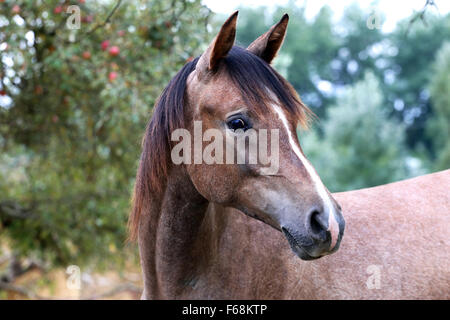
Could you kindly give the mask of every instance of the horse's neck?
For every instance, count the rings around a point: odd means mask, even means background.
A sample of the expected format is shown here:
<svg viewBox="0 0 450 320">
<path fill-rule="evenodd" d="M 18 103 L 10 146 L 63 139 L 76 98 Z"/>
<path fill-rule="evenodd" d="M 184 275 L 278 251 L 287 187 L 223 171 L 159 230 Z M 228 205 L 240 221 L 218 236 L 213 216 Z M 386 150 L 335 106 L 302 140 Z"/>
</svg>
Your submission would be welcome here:
<svg viewBox="0 0 450 320">
<path fill-rule="evenodd" d="M 198 269 L 198 257 L 201 253 L 198 248 L 199 241 L 197 237 L 208 206 L 208 201 L 201 196 L 196 190 L 184 169 L 176 168 L 171 171 L 164 196 L 158 204 L 155 200 L 151 205 L 151 209 L 147 217 L 140 226 L 139 239 L 141 259 L 145 279 L 153 283 L 144 283 L 146 290 L 153 292 L 144 292 L 144 296 L 148 298 L 166 298 L 179 296 L 181 290 L 188 285 L 194 276 L 193 272 Z"/>
</svg>

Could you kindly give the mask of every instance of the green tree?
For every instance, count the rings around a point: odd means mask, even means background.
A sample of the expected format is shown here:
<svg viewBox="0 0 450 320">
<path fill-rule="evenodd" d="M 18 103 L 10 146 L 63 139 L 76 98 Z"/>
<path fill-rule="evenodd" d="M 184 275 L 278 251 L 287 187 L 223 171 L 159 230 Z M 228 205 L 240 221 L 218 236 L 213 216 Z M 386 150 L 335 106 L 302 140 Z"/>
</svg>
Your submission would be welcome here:
<svg viewBox="0 0 450 320">
<path fill-rule="evenodd" d="M 434 146 L 435 154 L 435 160 L 432 166 L 432 170 L 444 170 L 450 168 L 450 42 L 445 42 L 441 48 L 437 53 L 435 61 L 433 65 L 433 76 L 430 85 L 430 90 L 433 112 L 433 116 L 427 121 L 427 133 Z"/>
<path fill-rule="evenodd" d="M 140 151 L 140 141 L 153 104 L 168 81 L 189 58 L 200 53 L 201 46 L 206 40 L 209 9 L 201 5 L 200 0 L 186 1 L 139 0 L 127 1 L 70 1 L 62 0 L 40 1 L 0 1 L 0 243 L 0 249 L 7 244 L 18 258 L 32 257 L 53 266 L 75 264 L 96 263 L 100 267 L 115 261 L 123 261 L 129 201 Z M 79 29 L 69 29 L 66 23 L 70 15 L 67 11 L 69 5 L 77 5 L 81 10 L 81 24 Z"/>
<path fill-rule="evenodd" d="M 383 98 L 378 79 L 371 73 L 367 73 L 362 81 L 357 82 L 354 86 L 348 87 L 338 99 L 336 105 L 329 108 L 327 119 L 320 124 L 323 134 L 313 131 L 306 133 L 300 133 L 300 140 L 307 155 L 329 189 L 334 192 L 373 186 L 395 181 L 407 177 L 406 154 L 404 143 L 404 127 L 395 120 L 390 120 L 386 111 L 382 106 Z"/>
<path fill-rule="evenodd" d="M 282 49 L 282 53 L 290 57 L 290 64 L 285 68 L 287 72 L 286 76 L 288 80 L 301 95 L 304 102 L 309 106 L 320 116 L 323 114 L 325 105 L 330 101 L 328 96 L 319 89 L 317 83 L 321 80 L 329 80 L 332 72 L 331 66 L 331 62 L 338 50 L 339 41 L 333 32 L 333 27 L 331 19 L 332 13 L 328 7 L 323 7 L 312 21 L 308 21 L 305 16 L 305 7 L 296 7 L 293 3 L 289 3 L 286 7 L 279 7 L 273 16 L 274 22 L 281 17 L 283 13 L 287 12 L 290 16 L 290 21 L 285 41 Z"/>
<path fill-rule="evenodd" d="M 271 25 L 270 24 L 272 18 L 268 11 L 266 7 L 259 7 L 255 8 L 245 7 L 241 7 L 239 10 L 239 22 L 237 26 L 236 43 L 239 45 L 246 47 L 263 33 L 266 32 Z M 223 22 L 227 17 L 226 15 L 216 17 L 218 22 L 217 26 L 219 29 Z"/>
<path fill-rule="evenodd" d="M 264 7 L 254 8 L 240 8 L 240 23 L 238 27 L 237 37 L 238 43 L 246 46 L 263 33 L 273 24 L 277 22 L 284 13 L 288 13 L 290 17 L 289 26 L 283 48 L 275 62 L 275 66 L 285 76 L 301 95 L 305 103 L 312 108 L 314 112 L 321 117 L 325 115 L 326 107 L 334 101 L 334 93 L 324 92 L 319 86 L 320 81 L 326 81 L 334 86 L 340 86 L 355 82 L 363 77 L 365 70 L 371 69 L 376 71 L 376 60 L 380 57 L 371 55 L 371 48 L 382 40 L 383 36 L 378 29 L 371 30 L 367 28 L 366 23 L 369 13 L 364 12 L 358 5 L 354 4 L 346 9 L 342 21 L 337 24 L 332 21 L 332 11 L 325 5 L 311 21 L 305 17 L 305 7 L 300 7 L 292 1 L 285 5 L 277 7 L 273 12 Z M 346 32 L 337 32 L 336 27 Z"/>
<path fill-rule="evenodd" d="M 342 31 L 337 33 L 339 48 L 336 55 L 332 57 L 333 73 L 330 80 L 336 85 L 343 85 L 352 84 L 362 79 L 368 69 L 380 78 L 381 71 L 385 66 L 381 64 L 383 57 L 382 50 L 376 48 L 382 47 L 382 42 L 386 38 L 378 28 L 368 28 L 367 22 L 375 12 L 363 11 L 356 2 L 345 8 L 343 16 L 337 25 Z M 381 26 L 384 19 L 380 13 L 376 13 L 377 21 Z"/>
<path fill-rule="evenodd" d="M 399 23 L 393 33 L 389 35 L 388 39 L 396 53 L 385 57 L 388 63 L 385 73 L 391 75 L 392 79 L 383 89 L 388 104 L 396 106 L 392 110 L 393 114 L 407 124 L 407 143 L 409 147 L 413 148 L 422 143 L 432 152 L 433 144 L 427 137 L 425 130 L 426 124 L 432 108 L 428 84 L 433 75 L 432 66 L 436 53 L 445 41 L 450 39 L 450 14 L 443 16 L 430 13 L 426 15 L 426 23 L 419 21 L 411 22 L 415 14 Z"/>
</svg>

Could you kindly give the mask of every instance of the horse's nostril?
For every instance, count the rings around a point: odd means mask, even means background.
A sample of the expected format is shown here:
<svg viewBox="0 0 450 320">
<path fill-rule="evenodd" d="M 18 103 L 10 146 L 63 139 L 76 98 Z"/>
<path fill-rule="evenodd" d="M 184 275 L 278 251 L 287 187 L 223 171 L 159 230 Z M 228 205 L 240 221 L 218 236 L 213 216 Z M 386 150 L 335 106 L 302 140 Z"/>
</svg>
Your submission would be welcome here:
<svg viewBox="0 0 450 320">
<path fill-rule="evenodd" d="M 310 218 L 310 226 L 313 233 L 319 233 L 323 228 L 320 222 L 318 216 L 321 214 L 317 211 L 313 211 Z"/>
<path fill-rule="evenodd" d="M 317 215 L 320 214 L 316 211 L 315 211 L 311 214 L 310 221 L 310 226 L 313 233 L 319 233 L 321 229 L 322 229 L 320 224 L 317 220 Z"/>
<path fill-rule="evenodd" d="M 325 241 L 326 239 L 326 233 L 327 227 L 326 223 L 322 220 L 323 216 L 320 211 L 316 210 L 313 210 L 309 216 L 309 223 L 311 234 L 316 239 Z"/>
</svg>

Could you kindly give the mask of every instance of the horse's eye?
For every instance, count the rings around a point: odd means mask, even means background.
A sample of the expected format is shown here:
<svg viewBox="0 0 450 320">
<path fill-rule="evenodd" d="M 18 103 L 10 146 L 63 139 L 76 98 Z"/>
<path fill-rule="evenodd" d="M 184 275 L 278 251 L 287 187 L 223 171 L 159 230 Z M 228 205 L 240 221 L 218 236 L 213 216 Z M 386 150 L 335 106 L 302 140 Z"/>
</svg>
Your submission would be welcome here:
<svg viewBox="0 0 450 320">
<path fill-rule="evenodd" d="M 231 120 L 226 123 L 231 130 L 236 130 L 240 129 L 244 130 L 244 131 L 248 129 L 249 127 L 247 123 L 244 119 L 240 118 L 236 118 Z"/>
</svg>

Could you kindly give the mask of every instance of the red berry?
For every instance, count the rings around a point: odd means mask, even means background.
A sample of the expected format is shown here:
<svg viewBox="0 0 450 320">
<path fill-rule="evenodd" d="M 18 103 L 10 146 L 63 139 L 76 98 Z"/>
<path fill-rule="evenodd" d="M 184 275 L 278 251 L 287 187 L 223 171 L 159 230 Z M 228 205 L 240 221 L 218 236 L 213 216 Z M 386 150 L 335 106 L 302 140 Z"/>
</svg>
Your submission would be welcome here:
<svg viewBox="0 0 450 320">
<path fill-rule="evenodd" d="M 125 31 L 123 30 L 121 30 L 117 32 L 118 36 L 122 37 L 123 36 L 125 35 Z"/>
<path fill-rule="evenodd" d="M 62 7 L 60 6 L 58 6 L 54 8 L 54 13 L 56 14 L 60 14 L 62 11 Z"/>
<path fill-rule="evenodd" d="M 44 90 L 43 90 L 42 86 L 38 85 L 34 88 L 34 92 L 36 95 L 40 95 L 42 94 Z"/>
<path fill-rule="evenodd" d="M 4 90 L 0 90 L 0 96 L 5 96 L 6 95 L 6 91 Z"/>
<path fill-rule="evenodd" d="M 20 6 L 18 5 L 14 5 L 12 8 L 12 12 L 18 14 L 21 10 Z"/>
<path fill-rule="evenodd" d="M 81 21 L 84 23 L 91 23 L 93 20 L 94 19 L 92 15 L 88 15 L 86 16 L 82 16 Z"/>
<path fill-rule="evenodd" d="M 114 81 L 118 76 L 119 75 L 115 72 L 113 71 L 109 73 L 108 77 L 110 82 Z"/>
<path fill-rule="evenodd" d="M 110 43 L 109 40 L 105 40 L 101 43 L 101 47 L 104 52 L 107 48 L 108 48 Z"/>
<path fill-rule="evenodd" d="M 120 50 L 118 46 L 112 46 L 111 48 L 110 46 L 109 53 L 112 56 L 117 56 L 120 52 Z"/>
<path fill-rule="evenodd" d="M 82 57 L 87 60 L 91 58 L 91 53 L 89 51 L 85 51 L 82 53 Z"/>
</svg>

